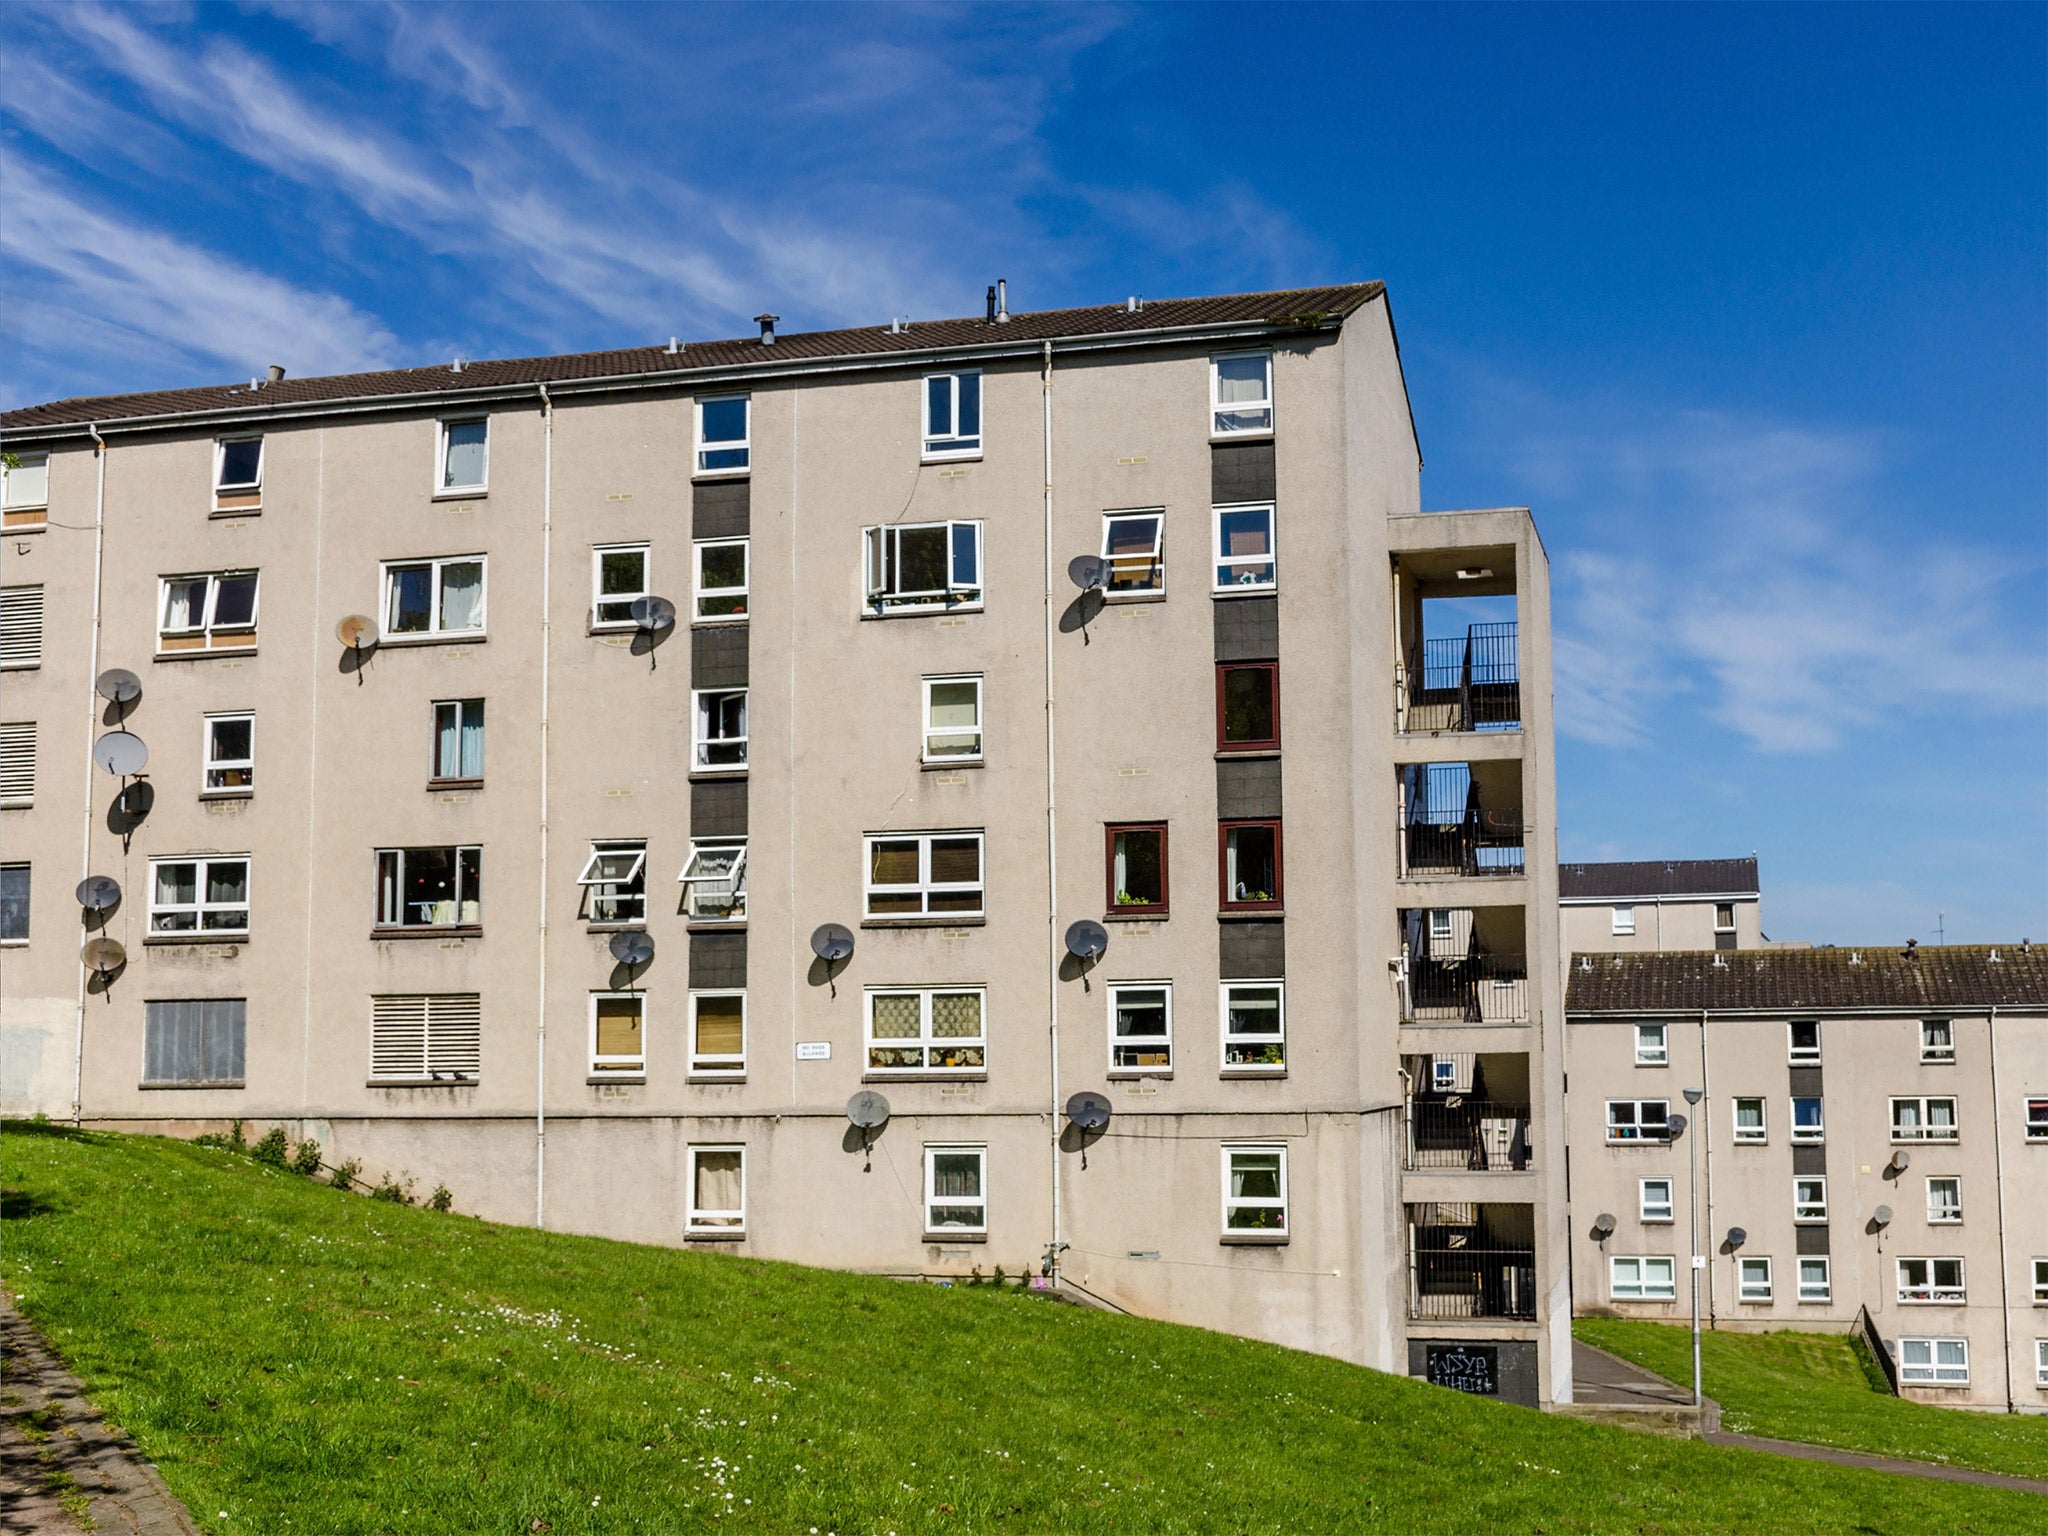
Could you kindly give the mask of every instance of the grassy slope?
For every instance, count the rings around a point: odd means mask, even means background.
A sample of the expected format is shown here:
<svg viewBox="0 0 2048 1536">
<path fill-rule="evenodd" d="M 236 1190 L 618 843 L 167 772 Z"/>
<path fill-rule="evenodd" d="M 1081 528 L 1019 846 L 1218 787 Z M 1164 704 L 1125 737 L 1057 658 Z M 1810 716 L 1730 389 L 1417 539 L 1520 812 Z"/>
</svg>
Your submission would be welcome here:
<svg viewBox="0 0 2048 1536">
<path fill-rule="evenodd" d="M 1757 1334 L 1716 1332 L 1702 1335 L 1702 1368 L 1706 1393 L 1723 1405 L 1725 1430 L 2004 1472 L 2048 1479 L 2048 1417 L 1969 1412 L 1902 1400 L 1871 1388 L 1845 1335 L 1792 1332 Z M 1690 1329 L 1654 1322 L 1588 1318 L 1577 1320 L 1574 1332 L 1587 1341 L 1675 1381 L 1691 1382 Z"/>
<path fill-rule="evenodd" d="M 113 1419 L 129 1428 L 211 1532 L 499 1532 L 698 1529 L 774 1532 L 1163 1531 L 1807 1532 L 1984 1533 L 2043 1528 L 2044 1502 L 2024 1495 L 1883 1477 L 1545 1418 L 1272 1346 L 983 1291 L 926 1287 L 503 1227 L 371 1202 L 178 1142 L 11 1126 L 0 1137 L 0 1168 L 10 1189 L 5 1278 Z"/>
</svg>

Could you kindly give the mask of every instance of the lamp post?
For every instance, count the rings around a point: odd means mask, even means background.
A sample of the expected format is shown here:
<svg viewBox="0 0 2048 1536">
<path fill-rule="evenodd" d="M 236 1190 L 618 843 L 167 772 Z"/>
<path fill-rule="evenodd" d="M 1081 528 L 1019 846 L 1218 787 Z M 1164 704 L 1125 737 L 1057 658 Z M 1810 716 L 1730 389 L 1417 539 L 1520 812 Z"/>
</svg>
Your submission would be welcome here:
<svg viewBox="0 0 2048 1536">
<path fill-rule="evenodd" d="M 1701 1353 L 1700 1294 L 1700 1277 L 1705 1264 L 1705 1257 L 1700 1250 L 1696 1137 L 1688 1146 L 1689 1178 L 1689 1222 L 1691 1233 L 1691 1315 L 1693 1386 L 1693 1405 L 1698 1409 L 1703 1403 Z M 1685 1102 L 1696 1109 L 1705 1096 L 1703 1089 L 1688 1087 L 1682 1091 Z"/>
</svg>

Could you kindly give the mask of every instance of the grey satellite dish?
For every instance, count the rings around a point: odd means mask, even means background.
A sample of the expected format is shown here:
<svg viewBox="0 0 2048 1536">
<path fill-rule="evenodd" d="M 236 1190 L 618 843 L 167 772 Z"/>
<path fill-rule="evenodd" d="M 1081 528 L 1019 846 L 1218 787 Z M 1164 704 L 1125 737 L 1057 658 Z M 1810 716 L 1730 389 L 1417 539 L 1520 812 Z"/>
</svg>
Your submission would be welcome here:
<svg viewBox="0 0 2048 1536">
<path fill-rule="evenodd" d="M 92 970 L 104 976 L 121 968 L 126 959 L 125 948 L 119 941 L 104 937 L 96 937 L 86 942 L 80 953 L 81 962 Z"/>
<path fill-rule="evenodd" d="M 377 637 L 377 629 L 374 620 L 365 615 L 353 614 L 345 617 L 338 623 L 335 631 L 337 639 L 345 646 L 356 649 L 375 644 Z"/>
<path fill-rule="evenodd" d="M 1889 1205 L 1882 1204 L 1877 1206 L 1873 1214 L 1873 1219 L 1876 1225 L 1881 1228 L 1888 1226 L 1893 1218 L 1893 1211 Z"/>
<path fill-rule="evenodd" d="M 102 876 L 88 876 L 76 887 L 76 898 L 81 907 L 89 911 L 98 912 L 108 910 L 117 904 L 121 897 L 121 888 L 113 878 Z"/>
<path fill-rule="evenodd" d="M 643 596 L 632 601 L 629 608 L 630 616 L 639 629 L 656 633 L 670 628 L 676 623 L 677 611 L 672 601 L 656 596 Z"/>
<path fill-rule="evenodd" d="M 142 687 L 139 677 L 134 673 L 125 669 L 116 668 L 105 671 L 96 679 L 95 688 L 98 694 L 113 703 L 124 705 L 140 697 Z"/>
<path fill-rule="evenodd" d="M 877 1129 L 889 1120 L 891 1108 L 885 1096 L 873 1090 L 862 1090 L 853 1094 L 846 1103 L 846 1116 L 854 1126 L 864 1131 Z"/>
<path fill-rule="evenodd" d="M 1732 1250 L 1740 1248 L 1746 1243 L 1747 1237 L 1746 1229 L 1738 1226 L 1733 1226 L 1728 1229 L 1726 1237 L 1727 1247 Z"/>
<path fill-rule="evenodd" d="M 1910 1154 L 1902 1148 L 1892 1154 L 1892 1164 L 1895 1170 L 1902 1171 L 1910 1166 Z"/>
<path fill-rule="evenodd" d="M 630 967 L 638 967 L 651 961 L 655 952 L 654 942 L 649 934 L 641 930 L 624 930 L 614 934 L 609 941 L 609 952 L 615 960 Z"/>
<path fill-rule="evenodd" d="M 93 760 L 110 774 L 124 778 L 140 772 L 148 763 L 148 749 L 141 738 L 127 731 L 112 731 L 101 736 L 92 749 Z"/>
<path fill-rule="evenodd" d="M 1109 562 L 1099 556 L 1081 555 L 1070 561 L 1067 570 L 1070 580 L 1084 592 L 1101 589 L 1106 586 L 1110 571 Z"/>
<path fill-rule="evenodd" d="M 1687 1117 L 1682 1114 L 1671 1114 L 1668 1118 L 1667 1126 L 1668 1140 L 1676 1141 L 1683 1135 L 1689 1124 Z"/>
<path fill-rule="evenodd" d="M 1617 1227 L 1616 1217 L 1612 1213 L 1601 1212 L 1594 1220 L 1591 1231 L 1595 1239 L 1602 1242 L 1612 1236 Z"/>
<path fill-rule="evenodd" d="M 855 947 L 855 937 L 849 928 L 837 923 L 825 923 L 816 928 L 810 938 L 810 944 L 815 954 L 830 966 L 850 957 Z"/>
<path fill-rule="evenodd" d="M 1066 930 L 1064 940 L 1067 950 L 1078 959 L 1091 963 L 1101 957 L 1106 951 L 1108 940 L 1107 930 L 1098 922 L 1083 919 L 1074 923 Z"/>
<path fill-rule="evenodd" d="M 1084 1132 L 1098 1130 L 1107 1125 L 1112 1117 L 1112 1104 L 1105 1095 L 1092 1091 L 1081 1091 L 1070 1096 L 1065 1105 L 1065 1113 L 1070 1122 Z"/>
</svg>

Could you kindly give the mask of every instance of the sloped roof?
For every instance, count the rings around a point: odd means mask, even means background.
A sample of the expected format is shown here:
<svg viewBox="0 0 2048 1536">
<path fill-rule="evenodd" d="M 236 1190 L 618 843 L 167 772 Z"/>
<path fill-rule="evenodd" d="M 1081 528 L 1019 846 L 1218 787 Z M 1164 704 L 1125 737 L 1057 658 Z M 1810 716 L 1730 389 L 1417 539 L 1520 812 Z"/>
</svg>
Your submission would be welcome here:
<svg viewBox="0 0 2048 1536">
<path fill-rule="evenodd" d="M 1842 1009 L 1961 1010 L 1998 1006 L 2048 1011 L 2048 946 L 1890 946 L 1862 949 L 1698 951 L 1573 955 L 1567 976 L 1567 1014 L 1733 1012 L 1803 1013 Z"/>
<path fill-rule="evenodd" d="M 1182 299 L 1147 300 L 1135 311 L 1121 304 L 1012 314 L 1007 323 L 992 324 L 982 317 L 910 322 L 900 333 L 883 326 L 777 335 L 771 347 L 757 337 L 688 342 L 678 355 L 663 345 L 531 358 L 465 361 L 459 374 L 448 365 L 329 376 L 290 377 L 252 393 L 246 381 L 132 394 L 73 398 L 0 413 L 0 432 L 217 412 L 245 413 L 258 403 L 265 413 L 290 415 L 292 407 L 581 381 L 761 369 L 809 360 L 891 359 L 946 349 L 992 348 L 1051 340 L 1140 335 L 1213 326 L 1269 325 L 1276 329 L 1298 329 L 1341 320 L 1384 293 L 1384 283 L 1370 282 L 1326 287 Z"/>
<path fill-rule="evenodd" d="M 1559 864 L 1559 899 L 1607 900 L 1650 899 L 1658 897 L 1757 894 L 1760 890 L 1757 857 L 1750 858 Z"/>
</svg>

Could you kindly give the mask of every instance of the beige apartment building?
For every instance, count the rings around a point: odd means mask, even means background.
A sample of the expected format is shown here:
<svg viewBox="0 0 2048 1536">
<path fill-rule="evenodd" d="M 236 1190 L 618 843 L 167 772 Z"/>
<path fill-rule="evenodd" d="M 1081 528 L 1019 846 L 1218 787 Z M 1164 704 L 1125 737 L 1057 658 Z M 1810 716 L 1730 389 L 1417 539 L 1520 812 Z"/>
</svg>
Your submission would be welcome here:
<svg viewBox="0 0 2048 1536">
<path fill-rule="evenodd" d="M 1770 943 L 1761 931 L 1759 862 L 1754 855 L 1745 858 L 1566 863 L 1558 867 L 1565 956 L 1579 953 L 1755 949 Z"/>
<path fill-rule="evenodd" d="M 237 1117 L 454 1191 L 459 1207 L 494 1219 L 910 1277 L 1031 1270 L 1118 1308 L 1271 1340 L 1536 1404 L 1570 1397 L 1547 558 L 1526 510 L 1421 513 L 1418 449 L 1384 288 L 1363 286 L 985 317 L 759 338 L 65 401 L 6 414 L 5 769 L 1 1088 L 8 1108 L 183 1135 Z M 849 1118 L 859 1093 L 887 1101 L 882 1124 Z"/>
<path fill-rule="evenodd" d="M 1573 1288 L 1579 1313 L 1690 1321 L 1689 1254 L 1703 1254 L 1701 1313 L 1707 1326 L 1731 1330 L 1867 1328 L 1880 1341 L 1899 1392 L 1921 1400 L 1994 1410 L 2048 1411 L 2048 1102 L 2048 949 L 2021 945 L 1579 954 L 1571 958 L 1567 1041 Z"/>
</svg>

